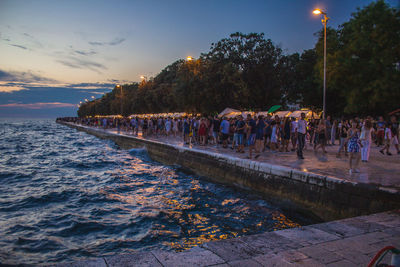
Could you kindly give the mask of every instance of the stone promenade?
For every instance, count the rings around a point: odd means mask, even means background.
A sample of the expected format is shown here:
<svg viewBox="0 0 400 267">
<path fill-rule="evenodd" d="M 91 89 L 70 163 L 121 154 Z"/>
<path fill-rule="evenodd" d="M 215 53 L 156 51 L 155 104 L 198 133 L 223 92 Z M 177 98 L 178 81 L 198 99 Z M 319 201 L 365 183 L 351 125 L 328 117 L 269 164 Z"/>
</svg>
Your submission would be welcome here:
<svg viewBox="0 0 400 267">
<path fill-rule="evenodd" d="M 305 159 L 301 160 L 297 159 L 296 152 L 278 152 L 267 150 L 261 153 L 260 157 L 252 160 L 259 162 L 265 162 L 271 164 L 283 166 L 305 172 L 313 173 L 321 175 L 327 175 L 353 182 L 369 184 L 375 184 L 396 190 L 400 190 L 400 156 L 393 145 L 391 147 L 392 156 L 383 155 L 379 152 L 379 148 L 374 144 L 371 145 L 371 150 L 369 162 L 365 163 L 361 161 L 359 167 L 360 173 L 349 174 L 349 169 L 348 158 L 344 154 L 339 158 L 336 157 L 338 149 L 338 140 L 336 140 L 336 145 L 326 147 L 327 153 L 323 153 L 320 148 L 316 153 L 310 144 L 306 143 L 304 154 Z M 246 147 L 246 154 L 237 153 L 229 148 L 225 149 L 220 145 L 217 146 L 213 145 L 202 146 L 198 145 L 189 146 L 184 144 L 181 137 L 160 137 L 150 136 L 145 138 L 147 139 L 177 146 L 188 147 L 199 150 L 233 156 L 237 158 L 247 159 L 248 151 Z M 106 131 L 118 134 L 115 128 Z M 124 132 L 118 133 L 122 135 L 132 136 L 131 134 Z M 139 131 L 139 136 L 135 136 L 136 138 L 143 139 Z"/>
<path fill-rule="evenodd" d="M 226 240 L 210 242 L 180 253 L 161 251 L 139 252 L 135 254 L 113 256 L 57 265 L 67 267 L 94 266 L 98 267 L 141 266 L 169 266 L 173 267 L 182 266 L 280 266 L 336 266 L 340 267 L 353 266 L 366 266 L 378 251 L 384 247 L 390 245 L 400 248 L 400 210 L 352 218 L 342 220 L 296 228 L 265 233 Z M 390 254 L 383 260 L 390 264 Z"/>
</svg>

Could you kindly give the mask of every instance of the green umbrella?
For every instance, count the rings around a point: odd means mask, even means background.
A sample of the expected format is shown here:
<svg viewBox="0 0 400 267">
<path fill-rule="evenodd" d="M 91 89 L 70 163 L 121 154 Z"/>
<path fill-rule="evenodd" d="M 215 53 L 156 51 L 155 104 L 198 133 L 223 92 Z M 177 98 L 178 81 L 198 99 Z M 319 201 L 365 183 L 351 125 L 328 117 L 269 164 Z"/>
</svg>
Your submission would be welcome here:
<svg viewBox="0 0 400 267">
<path fill-rule="evenodd" d="M 281 108 L 281 105 L 275 105 L 271 107 L 268 111 L 268 113 L 272 113 L 276 111 Z"/>
</svg>

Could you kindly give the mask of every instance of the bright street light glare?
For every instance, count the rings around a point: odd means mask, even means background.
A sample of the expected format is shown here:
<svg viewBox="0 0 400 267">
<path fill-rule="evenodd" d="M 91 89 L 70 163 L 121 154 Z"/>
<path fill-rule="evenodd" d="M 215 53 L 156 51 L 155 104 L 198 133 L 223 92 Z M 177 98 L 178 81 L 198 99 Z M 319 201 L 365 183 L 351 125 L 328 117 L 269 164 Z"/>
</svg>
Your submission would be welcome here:
<svg viewBox="0 0 400 267">
<path fill-rule="evenodd" d="M 186 59 L 188 60 L 186 61 L 191 61 L 193 58 L 190 56 L 189 55 Z"/>
<path fill-rule="evenodd" d="M 317 9 L 315 9 L 314 11 L 313 9 L 313 14 L 318 15 L 322 13 L 321 10 Z"/>
</svg>

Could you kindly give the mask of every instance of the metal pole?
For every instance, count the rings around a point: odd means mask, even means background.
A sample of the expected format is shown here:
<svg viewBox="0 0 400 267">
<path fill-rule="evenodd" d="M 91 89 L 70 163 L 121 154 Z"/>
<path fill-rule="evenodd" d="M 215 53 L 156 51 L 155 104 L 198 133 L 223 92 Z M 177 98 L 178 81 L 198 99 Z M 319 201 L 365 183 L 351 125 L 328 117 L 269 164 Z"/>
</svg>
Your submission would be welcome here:
<svg viewBox="0 0 400 267">
<path fill-rule="evenodd" d="M 326 105 L 326 31 L 327 21 L 328 19 L 326 15 L 324 14 L 324 51 L 324 70 L 323 87 L 323 117 L 321 118 L 325 119 Z"/>
<path fill-rule="evenodd" d="M 121 104 L 120 102 L 121 106 L 121 116 L 123 116 L 123 96 L 122 85 L 120 86 L 121 90 Z"/>
</svg>

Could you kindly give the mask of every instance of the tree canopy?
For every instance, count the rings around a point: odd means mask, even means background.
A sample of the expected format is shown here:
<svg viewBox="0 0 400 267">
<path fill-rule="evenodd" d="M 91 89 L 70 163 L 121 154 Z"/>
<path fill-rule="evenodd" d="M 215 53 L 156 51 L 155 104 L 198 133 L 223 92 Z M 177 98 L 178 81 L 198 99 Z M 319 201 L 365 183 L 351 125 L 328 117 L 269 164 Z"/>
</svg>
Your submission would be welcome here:
<svg viewBox="0 0 400 267">
<path fill-rule="evenodd" d="M 323 65 L 323 30 L 317 33 L 318 40 L 314 48 L 298 53 L 285 55 L 280 47 L 276 45 L 269 39 L 264 39 L 264 34 L 254 33 L 245 34 L 237 32 L 211 45 L 210 51 L 191 61 L 179 60 L 166 67 L 156 76 L 147 81 L 123 85 L 122 96 L 120 88 L 116 88 L 99 99 L 81 105 L 78 111 L 78 116 L 116 114 L 120 113 L 122 100 L 123 115 L 138 113 L 178 112 L 181 111 L 213 114 L 229 107 L 238 109 L 265 110 L 276 104 L 284 105 L 294 104 L 320 111 L 322 104 Z M 327 114 L 340 115 L 362 114 L 383 115 L 399 107 L 400 91 L 400 12 L 379 0 L 353 13 L 350 20 L 335 29 L 327 27 Z"/>
</svg>

